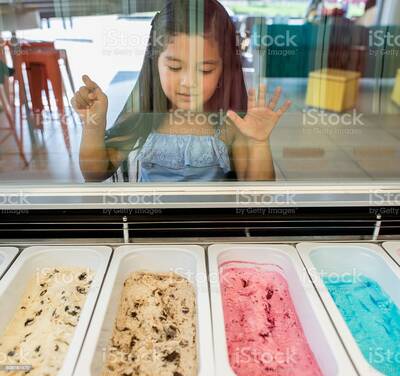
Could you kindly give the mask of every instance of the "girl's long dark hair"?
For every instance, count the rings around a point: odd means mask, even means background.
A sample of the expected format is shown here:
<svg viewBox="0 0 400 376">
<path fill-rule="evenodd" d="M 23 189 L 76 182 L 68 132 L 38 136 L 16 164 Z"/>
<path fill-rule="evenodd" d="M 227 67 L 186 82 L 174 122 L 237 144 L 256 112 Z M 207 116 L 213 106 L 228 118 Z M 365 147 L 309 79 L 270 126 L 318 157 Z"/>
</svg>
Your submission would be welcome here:
<svg viewBox="0 0 400 376">
<path fill-rule="evenodd" d="M 167 0 L 162 10 L 154 17 L 142 68 L 137 82 L 122 111 L 114 125 L 106 133 L 106 146 L 128 152 L 142 147 L 150 132 L 157 129 L 172 106 L 161 86 L 158 68 L 158 58 L 165 49 L 171 38 L 179 33 L 191 35 L 201 35 L 214 38 L 218 44 L 223 64 L 222 74 L 216 90 L 206 105 L 207 112 L 226 111 L 230 109 L 244 113 L 247 109 L 247 94 L 243 74 L 239 46 L 237 42 L 235 27 L 230 17 L 222 5 L 216 0 Z"/>
</svg>

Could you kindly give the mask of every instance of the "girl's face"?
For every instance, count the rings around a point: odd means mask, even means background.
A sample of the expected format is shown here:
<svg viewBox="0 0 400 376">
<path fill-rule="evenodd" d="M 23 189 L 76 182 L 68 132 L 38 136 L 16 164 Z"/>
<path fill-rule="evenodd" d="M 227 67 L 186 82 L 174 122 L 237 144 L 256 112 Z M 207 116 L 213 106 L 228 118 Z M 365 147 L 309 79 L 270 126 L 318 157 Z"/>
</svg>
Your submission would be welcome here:
<svg viewBox="0 0 400 376">
<path fill-rule="evenodd" d="M 222 73 L 222 60 L 219 53 L 217 42 L 211 38 L 207 38 L 197 35 L 178 34 L 171 38 L 170 42 L 160 56 L 158 62 L 158 66 L 161 84 L 163 91 L 172 104 L 174 110 L 179 109 L 195 111 L 200 111 L 204 109 L 204 105 L 211 98 L 215 91 Z"/>
</svg>

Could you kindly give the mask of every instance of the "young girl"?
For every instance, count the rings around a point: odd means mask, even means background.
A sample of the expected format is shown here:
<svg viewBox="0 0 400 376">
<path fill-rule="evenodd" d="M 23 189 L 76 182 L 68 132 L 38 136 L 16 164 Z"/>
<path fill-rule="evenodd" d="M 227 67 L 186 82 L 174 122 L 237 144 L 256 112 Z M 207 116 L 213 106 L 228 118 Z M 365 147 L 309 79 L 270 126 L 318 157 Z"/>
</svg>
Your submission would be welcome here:
<svg viewBox="0 0 400 376">
<path fill-rule="evenodd" d="M 257 95 L 254 89 L 246 91 L 234 25 L 223 6 L 215 0 L 167 0 L 164 7 L 154 18 L 142 69 L 137 83 L 116 123 L 106 131 L 107 97 L 97 84 L 86 75 L 82 77 L 85 86 L 81 87 L 72 100 L 73 106 L 83 120 L 84 125 L 80 153 L 80 166 L 86 181 L 103 181 L 112 175 L 133 150 L 137 151 L 135 158 L 139 162 L 140 182 L 212 181 L 233 178 L 241 180 L 272 180 L 275 176 L 269 141 L 270 133 L 291 104 L 288 100 L 281 108 L 276 108 L 281 94 L 280 87 L 276 90 L 270 101 L 266 101 L 266 87 L 261 84 Z"/>
</svg>

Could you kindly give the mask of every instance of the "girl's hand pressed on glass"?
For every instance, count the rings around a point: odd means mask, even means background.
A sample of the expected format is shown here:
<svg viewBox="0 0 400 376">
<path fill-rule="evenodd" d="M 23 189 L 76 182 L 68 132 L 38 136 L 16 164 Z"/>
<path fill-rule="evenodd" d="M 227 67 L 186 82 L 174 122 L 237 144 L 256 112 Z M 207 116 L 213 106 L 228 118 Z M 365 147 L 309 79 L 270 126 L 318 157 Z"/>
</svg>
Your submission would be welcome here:
<svg viewBox="0 0 400 376">
<path fill-rule="evenodd" d="M 284 103 L 282 107 L 276 109 L 278 103 L 282 93 L 282 89 L 278 86 L 268 104 L 266 100 L 266 85 L 261 84 L 259 88 L 259 94 L 258 99 L 254 89 L 250 89 L 248 92 L 248 108 L 246 116 L 243 118 L 233 111 L 228 111 L 227 115 L 239 130 L 250 142 L 261 143 L 268 141 L 272 131 L 283 115 L 289 108 L 292 104 L 289 100 Z"/>
</svg>

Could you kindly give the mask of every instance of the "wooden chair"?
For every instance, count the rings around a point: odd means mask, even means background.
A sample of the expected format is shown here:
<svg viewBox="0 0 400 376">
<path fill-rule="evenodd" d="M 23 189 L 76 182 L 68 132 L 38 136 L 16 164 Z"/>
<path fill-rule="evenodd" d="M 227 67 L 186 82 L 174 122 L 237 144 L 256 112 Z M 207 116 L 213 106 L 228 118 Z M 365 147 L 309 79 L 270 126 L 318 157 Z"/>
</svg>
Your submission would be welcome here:
<svg viewBox="0 0 400 376">
<path fill-rule="evenodd" d="M 8 72 L 8 68 L 6 64 L 5 59 L 4 49 L 0 47 L 0 102 L 2 106 L 6 119 L 5 125 L 0 125 L 0 130 L 7 132 L 7 135 L 0 139 L 0 144 L 4 143 L 9 137 L 13 137 L 16 143 L 19 155 L 23 162 L 26 167 L 29 164 L 26 158 L 23 148 L 22 133 L 20 138 L 17 133 L 14 114 L 10 101 L 10 85 Z"/>
</svg>

